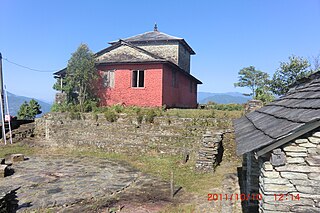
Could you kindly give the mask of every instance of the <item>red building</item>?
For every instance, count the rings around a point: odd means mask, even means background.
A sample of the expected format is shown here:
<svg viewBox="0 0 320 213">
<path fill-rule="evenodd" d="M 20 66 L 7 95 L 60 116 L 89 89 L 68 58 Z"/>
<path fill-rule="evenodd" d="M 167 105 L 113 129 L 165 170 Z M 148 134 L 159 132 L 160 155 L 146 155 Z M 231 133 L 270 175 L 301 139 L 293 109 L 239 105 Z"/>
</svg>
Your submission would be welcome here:
<svg viewBox="0 0 320 213">
<path fill-rule="evenodd" d="M 117 104 L 154 107 L 160 107 L 164 105 L 170 107 L 193 108 L 197 106 L 197 84 L 203 83 L 190 74 L 190 56 L 196 54 L 184 39 L 171 36 L 158 31 L 156 25 L 154 31 L 145 33 L 125 39 L 114 42 L 110 42 L 111 46 L 96 53 L 97 69 L 101 77 L 99 81 L 98 90 L 98 96 L 100 99 L 100 105 L 105 106 Z M 62 70 L 53 74 L 57 78 L 63 78 L 66 70 Z"/>
</svg>

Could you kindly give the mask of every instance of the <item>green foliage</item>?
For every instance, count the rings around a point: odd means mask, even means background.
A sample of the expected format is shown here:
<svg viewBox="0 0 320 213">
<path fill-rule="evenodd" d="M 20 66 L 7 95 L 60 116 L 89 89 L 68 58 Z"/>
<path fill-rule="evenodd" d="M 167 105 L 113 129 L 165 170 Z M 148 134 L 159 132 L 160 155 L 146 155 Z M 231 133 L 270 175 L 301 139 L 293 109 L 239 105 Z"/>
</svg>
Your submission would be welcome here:
<svg viewBox="0 0 320 213">
<path fill-rule="evenodd" d="M 57 82 L 54 86 L 55 89 L 62 90 L 67 93 L 67 102 L 75 105 L 79 105 L 80 111 L 83 112 L 90 109 L 86 105 L 86 101 L 96 100 L 96 96 L 94 90 L 94 83 L 98 75 L 95 68 L 95 62 L 94 55 L 89 49 L 87 45 L 81 44 L 76 51 L 73 53 L 71 58 L 69 59 L 65 78 L 63 84 L 62 89 L 58 78 Z"/>
<path fill-rule="evenodd" d="M 211 113 L 210 117 L 215 117 L 216 113 L 215 109 L 216 110 L 227 111 L 239 111 L 244 110 L 244 109 L 243 105 L 239 104 L 217 104 L 213 102 L 208 102 L 207 107 L 209 109 L 211 109 Z"/>
<path fill-rule="evenodd" d="M 21 105 L 19 110 L 18 113 L 18 119 L 33 119 L 37 116 L 36 115 L 43 113 L 41 111 L 41 107 L 38 102 L 33 99 L 29 101 L 29 103 L 26 102 L 26 101 Z"/>
<path fill-rule="evenodd" d="M 257 88 L 260 88 L 265 86 L 269 81 L 269 75 L 266 73 L 256 69 L 254 66 L 250 66 L 244 68 L 239 71 L 239 82 L 235 83 L 234 86 L 237 87 L 247 87 L 253 92 L 250 94 L 255 100 L 256 96 L 256 92 Z"/>
<path fill-rule="evenodd" d="M 145 121 L 148 123 L 154 123 L 154 119 L 157 115 L 155 111 L 153 110 L 155 109 L 151 109 L 149 110 L 148 110 L 146 114 Z"/>
<path fill-rule="evenodd" d="M 117 104 L 110 107 L 110 108 L 114 110 L 114 111 L 118 113 L 122 113 L 124 110 L 124 106 L 119 104 Z"/>
<path fill-rule="evenodd" d="M 257 100 L 261 100 L 264 104 L 266 104 L 273 101 L 275 98 L 273 94 L 269 91 L 267 90 L 269 89 L 262 88 L 258 88 L 256 91 L 256 98 Z"/>
<path fill-rule="evenodd" d="M 107 121 L 112 122 L 113 122 L 117 121 L 118 117 L 114 111 L 110 110 L 106 110 L 104 113 L 104 115 Z"/>
<path fill-rule="evenodd" d="M 310 68 L 310 63 L 305 59 L 301 57 L 298 57 L 293 55 L 289 57 L 289 62 L 282 62 L 281 61 L 280 66 L 274 74 L 271 83 L 271 91 L 276 94 L 279 95 L 283 95 L 287 93 L 289 89 L 290 85 L 291 85 L 296 81 L 309 75 L 313 72 Z"/>
<path fill-rule="evenodd" d="M 137 112 L 137 117 L 136 117 L 138 125 L 139 124 L 141 124 L 143 120 L 143 116 L 144 117 L 142 114 L 138 113 Z"/>
<path fill-rule="evenodd" d="M 81 113 L 79 112 L 71 111 L 69 114 L 69 118 L 72 120 L 81 120 Z"/>
</svg>

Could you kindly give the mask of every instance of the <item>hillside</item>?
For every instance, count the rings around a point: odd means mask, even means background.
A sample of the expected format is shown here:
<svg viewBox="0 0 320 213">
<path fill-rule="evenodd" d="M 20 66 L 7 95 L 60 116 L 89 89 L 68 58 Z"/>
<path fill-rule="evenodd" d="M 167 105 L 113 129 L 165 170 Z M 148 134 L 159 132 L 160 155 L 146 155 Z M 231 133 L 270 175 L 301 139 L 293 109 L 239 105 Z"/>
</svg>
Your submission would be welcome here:
<svg viewBox="0 0 320 213">
<path fill-rule="evenodd" d="M 236 103 L 241 104 L 245 103 L 249 100 L 251 99 L 251 98 L 240 93 L 235 92 L 221 93 L 200 92 L 198 92 L 198 93 L 198 102 L 201 104 L 205 104 L 209 102 L 209 101 L 221 104 L 225 104 Z"/>
<path fill-rule="evenodd" d="M 8 94 L 9 110 L 11 115 L 17 115 L 17 113 L 22 103 L 25 101 L 29 102 L 32 98 L 29 97 L 19 96 L 8 92 Z M 42 114 L 38 116 L 40 116 L 45 113 L 49 112 L 51 107 L 51 104 L 45 102 L 37 99 L 34 99 L 40 104 L 42 113 Z"/>
</svg>

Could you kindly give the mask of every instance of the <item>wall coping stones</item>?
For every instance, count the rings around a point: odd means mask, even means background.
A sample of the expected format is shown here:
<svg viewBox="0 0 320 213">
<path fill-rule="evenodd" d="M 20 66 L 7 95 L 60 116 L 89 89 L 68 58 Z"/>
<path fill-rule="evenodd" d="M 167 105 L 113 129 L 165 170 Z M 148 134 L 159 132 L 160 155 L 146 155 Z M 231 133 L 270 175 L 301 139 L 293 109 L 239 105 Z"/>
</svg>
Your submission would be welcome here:
<svg viewBox="0 0 320 213">
<path fill-rule="evenodd" d="M 292 164 L 294 164 L 305 163 L 305 159 L 301 157 L 288 157 L 287 159 L 287 163 Z"/>
<path fill-rule="evenodd" d="M 305 143 L 299 144 L 300 147 L 311 148 L 315 148 L 318 146 L 316 144 L 312 143 L 308 142 L 310 143 Z"/>
</svg>

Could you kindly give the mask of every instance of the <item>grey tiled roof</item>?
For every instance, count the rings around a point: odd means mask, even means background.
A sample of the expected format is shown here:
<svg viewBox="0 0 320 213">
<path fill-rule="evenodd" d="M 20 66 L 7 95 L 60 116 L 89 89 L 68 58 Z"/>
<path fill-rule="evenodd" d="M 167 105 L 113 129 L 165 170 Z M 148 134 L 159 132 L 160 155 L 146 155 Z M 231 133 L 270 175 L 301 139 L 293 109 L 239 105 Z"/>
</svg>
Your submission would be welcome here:
<svg viewBox="0 0 320 213">
<path fill-rule="evenodd" d="M 146 33 L 138 34 L 138 35 L 123 39 L 121 40 L 135 44 L 136 43 L 146 42 L 155 41 L 177 41 L 184 45 L 186 48 L 190 53 L 191 54 L 195 54 L 195 52 L 193 50 L 183 38 L 175 37 L 156 30 L 157 31 L 144 32 Z M 113 44 L 117 42 L 118 41 L 112 41 L 114 42 L 110 42 L 110 44 Z"/>
<path fill-rule="evenodd" d="M 285 96 L 282 97 L 253 112 L 247 114 L 239 119 L 235 120 L 234 124 L 236 137 L 237 150 L 237 154 L 240 155 L 254 150 L 258 150 L 294 134 L 314 122 L 320 120 L 320 73 L 318 72 L 314 74 L 294 85 Z"/>
</svg>

